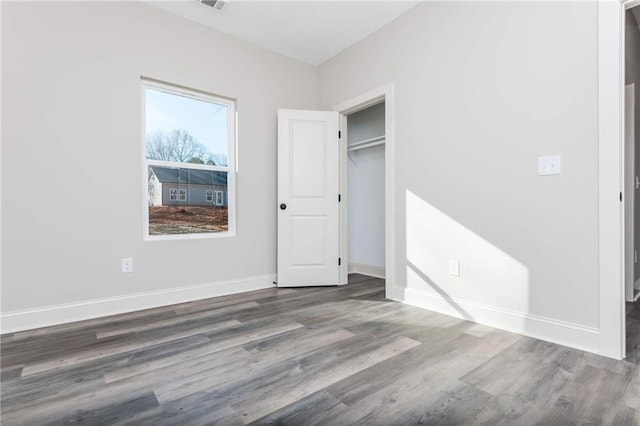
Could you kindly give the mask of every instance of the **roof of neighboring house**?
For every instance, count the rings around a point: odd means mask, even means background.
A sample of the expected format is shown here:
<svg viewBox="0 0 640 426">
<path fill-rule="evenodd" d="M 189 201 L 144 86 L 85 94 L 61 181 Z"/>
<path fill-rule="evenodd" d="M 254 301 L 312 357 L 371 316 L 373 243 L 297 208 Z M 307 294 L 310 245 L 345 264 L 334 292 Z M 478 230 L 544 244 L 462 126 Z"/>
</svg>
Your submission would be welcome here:
<svg viewBox="0 0 640 426">
<path fill-rule="evenodd" d="M 227 173 L 219 171 L 203 170 L 180 168 L 175 168 L 155 166 L 150 166 L 150 168 L 157 178 L 162 183 L 190 184 L 201 185 L 227 186 Z"/>
</svg>

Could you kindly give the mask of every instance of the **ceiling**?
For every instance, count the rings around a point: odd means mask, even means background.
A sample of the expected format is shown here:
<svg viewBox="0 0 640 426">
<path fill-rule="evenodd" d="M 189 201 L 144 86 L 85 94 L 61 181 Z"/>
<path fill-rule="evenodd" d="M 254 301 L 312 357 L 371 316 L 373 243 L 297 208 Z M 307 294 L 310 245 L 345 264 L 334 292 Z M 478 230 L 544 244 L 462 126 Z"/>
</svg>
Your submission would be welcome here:
<svg viewBox="0 0 640 426">
<path fill-rule="evenodd" d="M 404 1 L 400 0 L 380 1 L 261 1 L 231 0 L 222 13 L 195 0 L 177 0 L 171 1 L 143 0 L 148 3 L 174 14 L 199 23 L 259 46 L 311 65 L 318 65 L 382 27 L 419 3 L 419 1 Z"/>
</svg>

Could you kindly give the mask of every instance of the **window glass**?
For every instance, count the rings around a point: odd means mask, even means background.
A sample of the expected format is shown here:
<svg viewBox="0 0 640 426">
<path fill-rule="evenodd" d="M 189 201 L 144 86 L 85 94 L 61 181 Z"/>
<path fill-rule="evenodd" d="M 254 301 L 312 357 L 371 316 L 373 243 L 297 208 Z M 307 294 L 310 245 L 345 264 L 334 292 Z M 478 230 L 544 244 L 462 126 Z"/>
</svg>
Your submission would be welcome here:
<svg viewBox="0 0 640 426">
<path fill-rule="evenodd" d="M 233 187 L 234 165 L 232 160 L 235 144 L 235 103 L 227 99 L 167 85 L 143 81 L 145 138 L 146 190 L 148 208 L 146 215 L 147 237 L 165 239 L 171 237 L 178 238 L 186 235 L 211 236 L 231 233 L 233 222 Z"/>
</svg>

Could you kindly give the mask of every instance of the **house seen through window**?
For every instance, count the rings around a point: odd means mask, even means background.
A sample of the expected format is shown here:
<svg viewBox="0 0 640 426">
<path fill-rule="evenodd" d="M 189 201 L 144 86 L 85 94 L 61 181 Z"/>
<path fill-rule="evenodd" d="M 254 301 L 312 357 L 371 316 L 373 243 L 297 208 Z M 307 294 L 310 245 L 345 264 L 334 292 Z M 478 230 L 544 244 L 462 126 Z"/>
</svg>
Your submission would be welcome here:
<svg viewBox="0 0 640 426">
<path fill-rule="evenodd" d="M 152 239 L 178 238 L 187 235 L 216 235 L 233 233 L 234 167 L 235 133 L 235 103 L 230 100 L 179 87 L 143 80 L 145 140 L 145 182 L 147 206 L 146 213 L 147 236 Z"/>
</svg>

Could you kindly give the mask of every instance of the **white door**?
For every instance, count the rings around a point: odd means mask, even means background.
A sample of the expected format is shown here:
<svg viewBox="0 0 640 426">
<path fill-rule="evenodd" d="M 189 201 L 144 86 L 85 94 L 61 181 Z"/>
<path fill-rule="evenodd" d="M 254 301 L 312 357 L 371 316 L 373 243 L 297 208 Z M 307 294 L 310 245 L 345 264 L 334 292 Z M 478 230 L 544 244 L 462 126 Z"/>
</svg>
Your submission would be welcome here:
<svg viewBox="0 0 640 426">
<path fill-rule="evenodd" d="M 634 165 L 635 161 L 635 137 L 634 133 L 635 107 L 635 86 L 633 84 L 625 86 L 625 145 L 624 149 L 625 165 L 625 205 L 625 239 L 625 300 L 629 302 L 634 302 L 634 277 L 636 256 L 635 252 L 634 235 L 634 201 L 636 186 L 636 174 Z"/>
<path fill-rule="evenodd" d="M 278 214 L 277 282 L 279 287 L 339 285 L 339 156 L 338 113 L 333 112 L 280 109 L 278 113 Z"/>
</svg>

